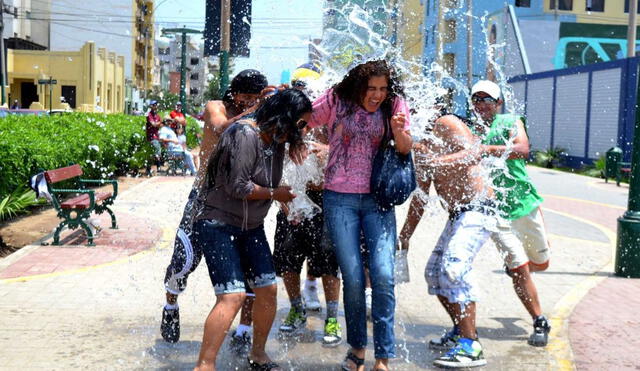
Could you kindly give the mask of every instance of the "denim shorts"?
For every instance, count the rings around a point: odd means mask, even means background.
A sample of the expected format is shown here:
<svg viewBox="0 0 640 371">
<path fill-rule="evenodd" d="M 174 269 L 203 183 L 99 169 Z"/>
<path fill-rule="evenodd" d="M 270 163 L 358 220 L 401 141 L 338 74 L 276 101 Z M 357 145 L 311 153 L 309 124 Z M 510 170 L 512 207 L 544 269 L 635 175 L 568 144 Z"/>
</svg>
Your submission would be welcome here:
<svg viewBox="0 0 640 371">
<path fill-rule="evenodd" d="M 212 284 L 216 295 L 244 292 L 248 292 L 247 284 L 251 289 L 270 286 L 276 284 L 276 277 L 270 249 L 266 237 L 263 226 L 252 229 L 246 230 L 213 220 L 198 220 L 194 226 L 194 244 L 203 251 Z"/>
</svg>

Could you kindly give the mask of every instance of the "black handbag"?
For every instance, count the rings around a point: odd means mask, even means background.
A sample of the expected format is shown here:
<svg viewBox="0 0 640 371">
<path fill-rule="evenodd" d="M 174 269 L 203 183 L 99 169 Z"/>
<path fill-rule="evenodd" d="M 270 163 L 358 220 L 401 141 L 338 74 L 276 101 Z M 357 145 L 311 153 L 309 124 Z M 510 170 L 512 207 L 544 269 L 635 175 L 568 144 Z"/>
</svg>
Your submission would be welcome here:
<svg viewBox="0 0 640 371">
<path fill-rule="evenodd" d="M 371 193 L 381 209 L 386 210 L 390 209 L 405 202 L 417 186 L 414 164 L 412 158 L 411 152 L 405 155 L 396 151 L 390 127 L 390 122 L 385 118 L 383 139 L 373 160 L 370 187 Z"/>
</svg>

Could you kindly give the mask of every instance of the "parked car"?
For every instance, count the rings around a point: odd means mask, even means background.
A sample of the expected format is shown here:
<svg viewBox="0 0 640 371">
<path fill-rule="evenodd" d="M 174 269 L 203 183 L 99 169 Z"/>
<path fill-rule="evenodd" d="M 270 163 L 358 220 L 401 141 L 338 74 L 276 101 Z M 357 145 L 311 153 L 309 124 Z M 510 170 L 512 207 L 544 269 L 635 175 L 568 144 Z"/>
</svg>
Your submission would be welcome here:
<svg viewBox="0 0 640 371">
<path fill-rule="evenodd" d="M 44 110 L 19 109 L 18 109 L 0 109 L 0 117 L 5 117 L 9 115 L 33 115 L 42 116 L 47 115 L 50 113 L 48 111 Z"/>
</svg>

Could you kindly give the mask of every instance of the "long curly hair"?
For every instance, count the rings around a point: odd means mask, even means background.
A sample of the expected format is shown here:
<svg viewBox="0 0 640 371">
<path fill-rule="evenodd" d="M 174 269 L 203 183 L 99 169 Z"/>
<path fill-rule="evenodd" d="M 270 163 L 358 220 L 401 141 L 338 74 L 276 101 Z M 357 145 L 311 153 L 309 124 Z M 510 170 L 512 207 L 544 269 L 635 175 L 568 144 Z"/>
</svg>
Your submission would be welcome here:
<svg viewBox="0 0 640 371">
<path fill-rule="evenodd" d="M 369 78 L 379 76 L 385 76 L 388 83 L 388 93 L 386 98 L 381 105 L 381 109 L 384 114 L 386 120 L 390 120 L 395 97 L 404 97 L 404 88 L 394 68 L 390 67 L 388 63 L 384 60 L 373 60 L 368 62 L 360 64 L 350 70 L 340 82 L 333 86 L 333 93 L 342 101 L 348 104 L 348 113 L 353 113 L 357 107 L 362 105 L 365 96 L 367 91 Z"/>
</svg>

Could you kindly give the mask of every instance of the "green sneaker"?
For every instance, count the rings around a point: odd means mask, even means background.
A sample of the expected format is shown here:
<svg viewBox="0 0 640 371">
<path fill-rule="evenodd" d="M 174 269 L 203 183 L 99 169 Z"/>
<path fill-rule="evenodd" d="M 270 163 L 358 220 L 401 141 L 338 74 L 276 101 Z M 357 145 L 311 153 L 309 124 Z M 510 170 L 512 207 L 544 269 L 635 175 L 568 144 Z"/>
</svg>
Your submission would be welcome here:
<svg viewBox="0 0 640 371">
<path fill-rule="evenodd" d="M 329 318 L 325 321 L 324 334 L 322 341 L 322 345 L 325 347 L 335 347 L 339 345 L 342 341 L 341 332 L 341 327 L 336 318 Z"/>
<path fill-rule="evenodd" d="M 305 328 L 307 319 L 306 317 L 306 313 L 303 309 L 300 313 L 295 308 L 291 308 L 286 318 L 283 323 L 280 327 L 278 332 L 285 334 L 293 334 Z"/>
<path fill-rule="evenodd" d="M 445 368 L 467 368 L 483 366 L 487 363 L 483 355 L 482 345 L 476 340 L 465 338 L 459 338 L 455 346 L 444 355 L 433 362 L 434 366 Z"/>
</svg>

